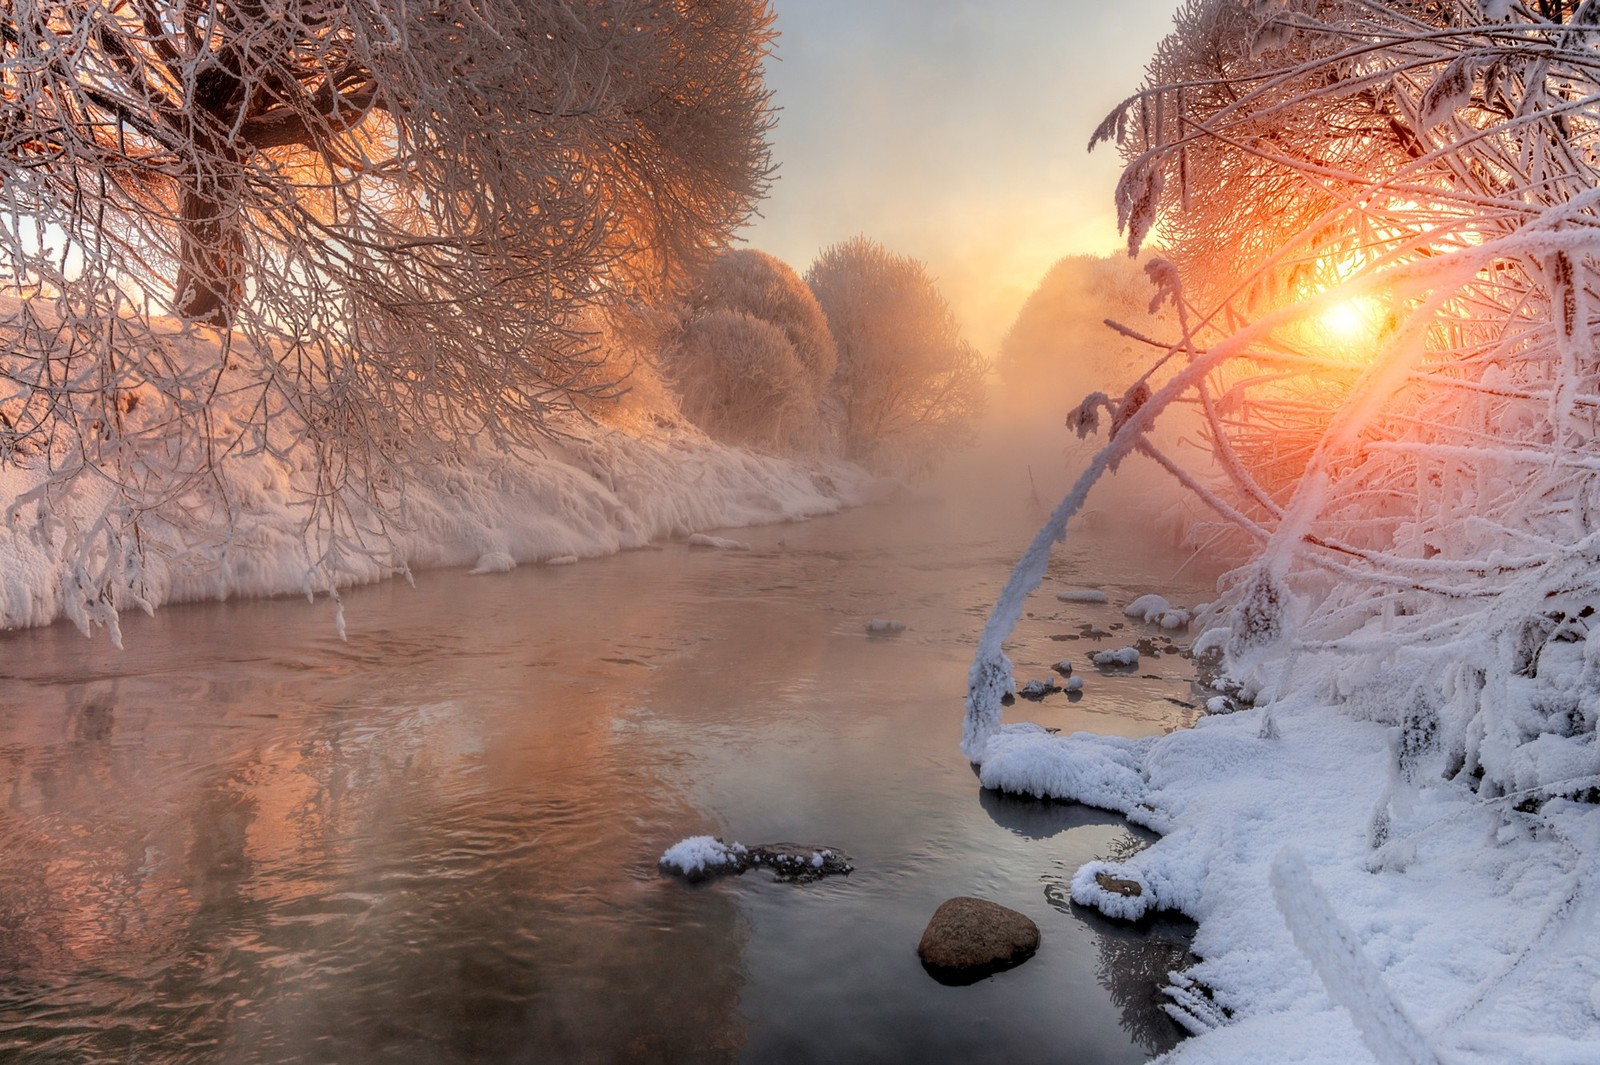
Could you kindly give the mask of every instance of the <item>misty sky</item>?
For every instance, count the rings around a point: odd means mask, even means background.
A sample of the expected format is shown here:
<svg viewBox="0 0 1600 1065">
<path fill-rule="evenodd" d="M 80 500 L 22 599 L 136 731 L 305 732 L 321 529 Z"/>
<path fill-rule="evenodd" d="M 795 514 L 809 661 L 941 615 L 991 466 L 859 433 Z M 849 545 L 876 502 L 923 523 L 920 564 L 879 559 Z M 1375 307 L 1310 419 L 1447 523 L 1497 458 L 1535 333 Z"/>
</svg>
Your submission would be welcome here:
<svg viewBox="0 0 1600 1065">
<path fill-rule="evenodd" d="M 961 317 L 967 336 L 991 357 L 1021 303 L 1056 259 L 1077 252 L 1105 253 L 1120 247 L 1111 197 L 1119 163 L 1114 149 L 1085 153 L 1088 136 L 1107 112 L 1138 85 L 1145 61 L 1169 28 L 1175 0 L 800 0 L 777 0 L 779 41 L 767 74 L 781 111 L 773 142 L 781 173 L 758 221 L 741 235 L 752 245 L 777 255 L 803 272 L 821 248 L 859 233 L 926 262 Z"/>
</svg>

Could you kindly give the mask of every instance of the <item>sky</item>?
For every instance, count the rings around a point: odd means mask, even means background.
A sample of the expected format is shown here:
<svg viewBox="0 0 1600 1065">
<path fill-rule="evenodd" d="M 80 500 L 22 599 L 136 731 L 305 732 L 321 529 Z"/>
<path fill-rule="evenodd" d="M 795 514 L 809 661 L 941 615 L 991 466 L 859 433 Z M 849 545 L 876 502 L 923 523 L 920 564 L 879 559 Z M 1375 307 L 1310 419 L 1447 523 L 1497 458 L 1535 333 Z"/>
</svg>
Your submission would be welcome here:
<svg viewBox="0 0 1600 1065">
<path fill-rule="evenodd" d="M 1177 0 L 812 0 L 777 0 L 779 39 L 766 73 L 780 111 L 773 141 L 779 175 L 758 219 L 740 234 L 748 244 L 781 257 L 803 273 L 822 249 L 859 233 L 925 262 L 958 314 L 967 335 L 990 358 L 1022 303 L 1054 262 L 1067 254 L 1107 254 L 1125 246 L 1117 232 L 1112 197 L 1120 160 L 1108 145 L 1086 153 L 1089 136 L 1105 115 L 1138 86 L 1146 59 L 1169 28 Z"/>
</svg>

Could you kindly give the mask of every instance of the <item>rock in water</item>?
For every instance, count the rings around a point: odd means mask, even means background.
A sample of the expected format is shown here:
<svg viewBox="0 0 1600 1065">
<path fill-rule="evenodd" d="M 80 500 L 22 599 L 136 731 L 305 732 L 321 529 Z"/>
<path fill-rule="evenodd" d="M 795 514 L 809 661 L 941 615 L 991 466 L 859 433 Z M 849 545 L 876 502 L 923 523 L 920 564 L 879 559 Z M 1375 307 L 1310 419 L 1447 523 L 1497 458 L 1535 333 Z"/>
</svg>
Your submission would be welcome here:
<svg viewBox="0 0 1600 1065">
<path fill-rule="evenodd" d="M 941 904 L 930 921 L 918 945 L 918 954 L 928 972 L 942 983 L 959 985 L 973 983 L 989 975 L 1014 967 L 1029 958 L 1039 946 L 1040 934 L 1037 925 L 1023 914 L 992 902 L 970 897 L 956 897 Z"/>
<path fill-rule="evenodd" d="M 1099 887 L 1106 891 L 1115 893 L 1127 897 L 1140 897 L 1143 890 L 1141 884 L 1137 881 L 1115 877 L 1105 872 L 1096 872 L 1094 878 Z"/>
</svg>

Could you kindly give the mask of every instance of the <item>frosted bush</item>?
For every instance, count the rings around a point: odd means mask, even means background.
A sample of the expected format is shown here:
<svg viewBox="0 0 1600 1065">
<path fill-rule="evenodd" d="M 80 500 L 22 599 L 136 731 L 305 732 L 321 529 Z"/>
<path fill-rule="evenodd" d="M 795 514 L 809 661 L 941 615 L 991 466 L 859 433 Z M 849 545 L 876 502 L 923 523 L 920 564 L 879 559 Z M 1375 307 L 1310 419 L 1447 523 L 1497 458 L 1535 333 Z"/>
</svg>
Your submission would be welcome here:
<svg viewBox="0 0 1600 1065">
<path fill-rule="evenodd" d="M 713 436 L 732 442 L 783 448 L 803 447 L 813 439 L 816 427 L 816 398 L 794 348 L 780 327 L 737 310 L 714 310 L 689 323 L 670 361 L 670 370 L 680 390 L 683 414 Z"/>
<path fill-rule="evenodd" d="M 730 249 L 717 256 L 703 274 L 692 301 L 699 314 L 715 310 L 730 310 L 744 313 L 780 328 L 788 339 L 814 393 L 820 396 L 834 375 L 838 354 L 825 314 L 807 284 L 791 266 L 776 257 L 755 249 Z"/>
<path fill-rule="evenodd" d="M 954 313 L 920 261 L 892 253 L 873 241 L 858 237 L 826 249 L 811 266 L 805 277 L 823 310 L 838 348 L 838 367 L 832 387 L 843 409 L 845 455 L 877 469 L 905 473 L 926 472 L 944 453 L 971 440 L 986 400 L 984 379 L 989 365 L 961 335 Z"/>
<path fill-rule="evenodd" d="M 1108 318 L 1149 336 L 1161 330 L 1164 318 L 1150 309 L 1155 290 L 1138 263 L 1120 255 L 1106 257 L 1070 256 L 1055 263 L 1027 299 L 1003 338 L 996 364 L 1008 408 L 1021 414 L 1046 409 L 1058 416 L 1060 391 L 1065 387 L 1080 395 L 1091 388 L 1105 387 L 1138 372 L 1148 358 L 1148 346 L 1105 325 Z"/>
</svg>

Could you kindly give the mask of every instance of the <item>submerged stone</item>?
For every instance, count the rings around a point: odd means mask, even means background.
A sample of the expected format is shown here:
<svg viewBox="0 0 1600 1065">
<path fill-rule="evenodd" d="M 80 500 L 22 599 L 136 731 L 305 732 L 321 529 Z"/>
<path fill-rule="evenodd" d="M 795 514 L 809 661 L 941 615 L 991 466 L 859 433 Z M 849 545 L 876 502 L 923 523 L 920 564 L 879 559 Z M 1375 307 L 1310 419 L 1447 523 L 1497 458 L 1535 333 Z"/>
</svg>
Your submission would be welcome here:
<svg viewBox="0 0 1600 1065">
<path fill-rule="evenodd" d="M 970 897 L 955 897 L 941 904 L 931 919 L 918 945 L 918 954 L 926 970 L 943 984 L 969 984 L 1022 963 L 1036 951 L 1040 941 L 1039 927 L 1024 914 L 992 902 Z"/>
</svg>

